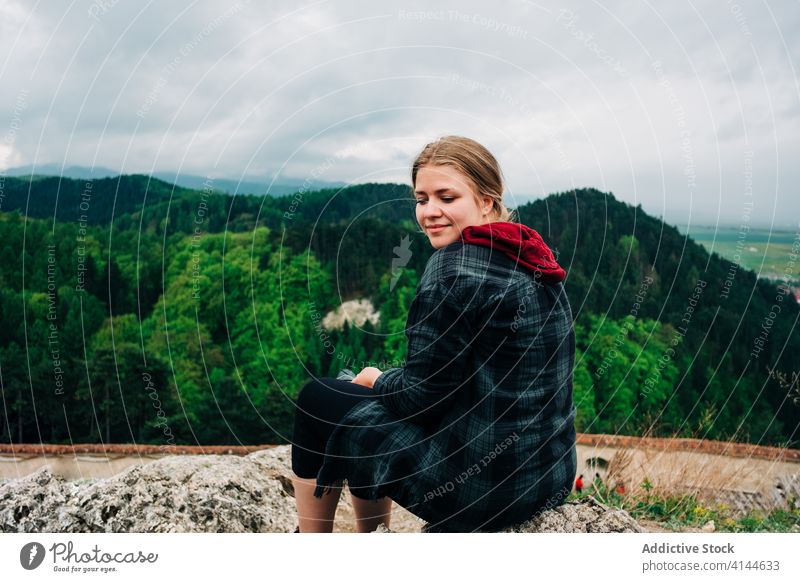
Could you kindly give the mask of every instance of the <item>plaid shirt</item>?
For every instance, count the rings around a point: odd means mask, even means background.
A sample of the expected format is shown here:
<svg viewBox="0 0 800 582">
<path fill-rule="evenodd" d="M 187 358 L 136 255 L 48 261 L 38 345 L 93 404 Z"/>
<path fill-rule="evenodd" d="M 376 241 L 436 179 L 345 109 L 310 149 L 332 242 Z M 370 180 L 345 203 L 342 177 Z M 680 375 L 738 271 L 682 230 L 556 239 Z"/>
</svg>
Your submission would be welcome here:
<svg viewBox="0 0 800 582">
<path fill-rule="evenodd" d="M 318 475 L 315 496 L 345 479 L 359 497 L 374 499 L 385 495 L 429 523 L 425 531 L 493 531 L 525 521 L 542 508 L 560 505 L 572 489 L 576 466 L 572 373 L 575 351 L 572 313 L 562 283 L 544 285 L 512 259 L 487 247 L 457 242 L 435 252 L 429 260 L 409 312 L 406 328 L 408 351 L 405 367 L 388 369 L 377 378 L 373 388 L 380 398 L 366 400 L 353 407 L 333 432 L 327 444 L 325 462 Z"/>
</svg>

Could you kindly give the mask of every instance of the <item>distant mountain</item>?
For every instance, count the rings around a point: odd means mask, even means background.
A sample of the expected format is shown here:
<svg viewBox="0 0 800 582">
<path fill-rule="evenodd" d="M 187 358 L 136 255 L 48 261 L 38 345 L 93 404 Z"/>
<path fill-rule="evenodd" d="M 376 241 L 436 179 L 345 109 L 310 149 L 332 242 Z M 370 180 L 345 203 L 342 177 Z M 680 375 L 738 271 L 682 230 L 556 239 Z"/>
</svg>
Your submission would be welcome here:
<svg viewBox="0 0 800 582">
<path fill-rule="evenodd" d="M 48 218 L 73 223 L 82 220 L 89 224 L 106 226 L 110 224 L 111 218 L 139 211 L 144 207 L 166 202 L 173 198 L 180 198 L 196 193 L 192 190 L 179 187 L 148 176 L 135 175 L 89 179 L 85 177 L 80 179 L 52 176 L 28 175 L 28 177 L 10 177 L 5 179 L 2 211 L 17 211 L 33 218 Z"/>
<path fill-rule="evenodd" d="M 78 222 L 107 227 L 115 220 L 121 228 L 132 228 L 142 220 L 147 224 L 158 224 L 169 216 L 170 227 L 190 235 L 195 230 L 198 209 L 204 209 L 204 229 L 214 233 L 229 230 L 248 230 L 255 226 L 257 216 L 261 225 L 279 229 L 288 211 L 304 232 L 310 229 L 309 225 L 320 219 L 323 223 L 348 222 L 355 216 L 377 218 L 395 223 L 413 218 L 413 200 L 408 186 L 393 184 L 363 184 L 306 191 L 300 198 L 303 204 L 298 204 L 294 194 L 299 188 L 280 196 L 267 196 L 255 194 L 230 195 L 219 189 L 210 196 L 201 189 L 179 186 L 154 177 L 142 175 L 128 175 L 95 179 L 76 179 L 54 176 L 29 175 L 25 177 L 8 177 L 4 179 L 3 196 L 0 200 L 0 210 L 7 212 L 17 211 L 31 218 L 55 219 L 65 222 Z"/>
<path fill-rule="evenodd" d="M 273 183 L 271 178 L 262 178 L 249 177 L 243 180 L 222 178 L 211 179 L 212 189 L 230 194 L 246 194 L 280 196 L 294 193 L 303 188 L 307 190 L 314 190 L 344 187 L 348 185 L 343 182 L 329 182 L 317 180 L 307 180 L 285 178 Z M 209 180 L 208 177 L 185 174 L 177 175 L 173 172 L 156 172 L 152 176 L 164 181 L 176 184 L 183 187 L 202 191 Z"/>
<path fill-rule="evenodd" d="M 211 181 L 212 189 L 230 194 L 247 194 L 281 196 L 294 193 L 303 188 L 307 190 L 315 190 L 345 187 L 346 182 L 333 182 L 310 179 L 283 178 L 271 184 L 273 178 L 249 176 L 242 179 L 215 178 Z M 28 165 L 11 168 L 2 173 L 6 176 L 13 177 L 43 176 L 68 178 L 77 180 L 98 179 L 120 176 L 119 172 L 100 166 L 93 167 L 75 166 L 62 167 L 61 165 L 52 163 L 34 166 Z M 202 190 L 208 181 L 209 177 L 173 172 L 154 172 L 151 177 L 186 188 Z"/>
<path fill-rule="evenodd" d="M 16 177 L 25 177 L 33 175 L 38 176 L 59 176 L 74 179 L 96 179 L 116 176 L 120 173 L 105 167 L 97 166 L 93 167 L 75 166 L 62 167 L 60 164 L 50 163 L 33 166 L 28 165 L 11 168 L 1 173 L 7 176 Z"/>
</svg>

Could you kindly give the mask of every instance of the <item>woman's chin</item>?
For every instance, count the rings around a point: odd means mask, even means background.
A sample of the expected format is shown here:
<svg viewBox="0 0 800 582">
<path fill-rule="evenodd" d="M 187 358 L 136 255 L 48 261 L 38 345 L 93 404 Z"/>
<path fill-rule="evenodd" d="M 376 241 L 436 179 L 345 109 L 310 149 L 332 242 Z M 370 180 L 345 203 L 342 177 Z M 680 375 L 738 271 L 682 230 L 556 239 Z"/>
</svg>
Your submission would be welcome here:
<svg viewBox="0 0 800 582">
<path fill-rule="evenodd" d="M 457 240 L 452 237 L 428 236 L 429 240 L 432 246 L 436 249 L 443 248 L 451 244 Z"/>
</svg>

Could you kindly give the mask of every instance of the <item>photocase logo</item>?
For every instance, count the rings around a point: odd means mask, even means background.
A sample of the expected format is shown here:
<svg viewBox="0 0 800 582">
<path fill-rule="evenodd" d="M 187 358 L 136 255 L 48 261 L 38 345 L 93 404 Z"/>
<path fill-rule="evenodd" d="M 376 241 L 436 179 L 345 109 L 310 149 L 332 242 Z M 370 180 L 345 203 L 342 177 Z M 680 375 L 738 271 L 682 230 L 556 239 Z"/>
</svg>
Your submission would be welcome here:
<svg viewBox="0 0 800 582">
<path fill-rule="evenodd" d="M 34 570 L 43 562 L 45 555 L 45 549 L 43 545 L 37 542 L 30 542 L 23 546 L 20 552 L 20 562 L 23 568 L 27 570 Z"/>
<path fill-rule="evenodd" d="M 391 267 L 392 279 L 390 285 L 390 291 L 393 290 L 402 273 L 403 268 L 407 265 L 412 255 L 410 248 L 411 241 L 408 234 L 401 239 L 400 245 L 394 247 L 393 250 L 395 256 L 392 260 Z"/>
</svg>

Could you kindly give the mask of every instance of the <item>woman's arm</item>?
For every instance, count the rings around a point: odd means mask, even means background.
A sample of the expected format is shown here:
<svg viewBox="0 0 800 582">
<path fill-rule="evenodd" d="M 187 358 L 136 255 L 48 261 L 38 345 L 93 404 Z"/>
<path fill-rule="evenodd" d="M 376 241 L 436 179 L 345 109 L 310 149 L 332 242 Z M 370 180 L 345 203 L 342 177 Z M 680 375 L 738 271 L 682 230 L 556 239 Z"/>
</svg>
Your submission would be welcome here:
<svg viewBox="0 0 800 582">
<path fill-rule="evenodd" d="M 408 349 L 405 367 L 386 370 L 375 379 L 373 389 L 384 397 L 381 402 L 397 415 L 414 422 L 427 424 L 437 420 L 444 414 L 456 392 L 466 381 L 471 372 L 471 344 L 476 332 L 465 307 L 444 284 L 437 282 L 419 291 L 411 304 L 405 332 L 408 340 Z"/>
</svg>

